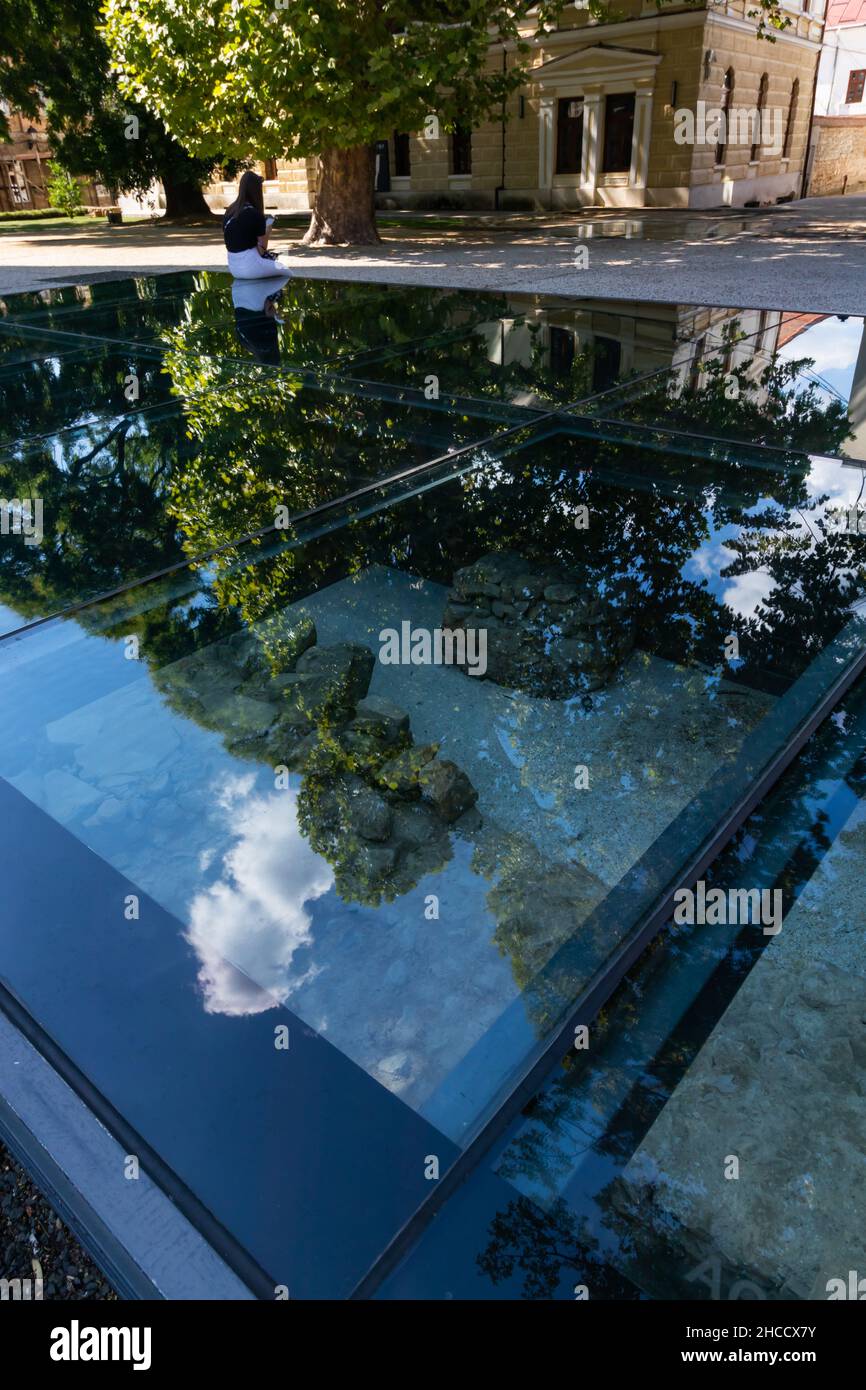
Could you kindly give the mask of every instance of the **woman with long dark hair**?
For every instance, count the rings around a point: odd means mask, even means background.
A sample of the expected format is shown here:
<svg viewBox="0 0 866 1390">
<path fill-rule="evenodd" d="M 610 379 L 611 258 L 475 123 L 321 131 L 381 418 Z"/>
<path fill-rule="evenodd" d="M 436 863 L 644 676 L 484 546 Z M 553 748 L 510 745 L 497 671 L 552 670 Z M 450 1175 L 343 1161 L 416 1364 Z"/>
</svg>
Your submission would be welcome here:
<svg viewBox="0 0 866 1390">
<path fill-rule="evenodd" d="M 247 169 L 241 176 L 237 198 L 226 210 L 223 220 L 224 237 L 228 258 L 228 268 L 234 277 L 244 279 L 255 279 L 291 273 L 288 266 L 267 249 L 268 237 L 273 218 L 265 218 L 263 197 L 263 180 L 259 174 Z"/>
</svg>

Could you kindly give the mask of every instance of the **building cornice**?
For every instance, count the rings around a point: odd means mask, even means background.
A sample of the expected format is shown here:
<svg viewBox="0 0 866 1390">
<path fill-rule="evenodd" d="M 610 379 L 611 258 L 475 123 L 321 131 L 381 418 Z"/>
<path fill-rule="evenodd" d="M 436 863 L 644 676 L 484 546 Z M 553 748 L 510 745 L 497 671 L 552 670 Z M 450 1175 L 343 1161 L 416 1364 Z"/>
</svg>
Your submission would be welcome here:
<svg viewBox="0 0 866 1390">
<path fill-rule="evenodd" d="M 712 11 L 707 11 L 707 23 L 739 32 L 755 35 L 755 26 L 746 20 Z M 785 42 L 815 52 L 820 51 L 822 45 L 820 41 L 813 40 L 781 30 L 775 37 L 777 42 Z"/>
<path fill-rule="evenodd" d="M 612 34 L 616 37 L 638 34 L 656 33 L 661 29 L 671 29 L 703 25 L 707 15 L 706 8 L 690 8 L 665 15 L 653 14 L 631 19 L 607 23 L 589 23 L 585 25 L 551 31 L 543 35 L 526 35 L 522 42 L 535 49 L 548 49 L 575 44 L 582 41 L 599 42 L 601 36 Z M 495 41 L 491 43 L 492 50 L 513 52 L 517 50 L 518 44 L 515 40 Z"/>
<path fill-rule="evenodd" d="M 607 36 L 616 38 L 660 33 L 658 32 L 703 26 L 711 22 L 756 37 L 756 26 L 749 21 L 720 13 L 717 9 L 708 6 L 697 8 L 693 7 L 666 14 L 655 13 L 626 20 L 608 23 L 593 23 L 549 32 L 543 35 L 528 35 L 522 40 L 532 49 L 550 49 L 582 42 L 597 43 Z M 790 43 L 816 52 L 821 48 L 820 41 L 804 38 L 783 29 L 774 36 L 777 43 Z M 491 51 L 517 52 L 518 44 L 515 40 L 494 41 L 490 45 Z"/>
</svg>

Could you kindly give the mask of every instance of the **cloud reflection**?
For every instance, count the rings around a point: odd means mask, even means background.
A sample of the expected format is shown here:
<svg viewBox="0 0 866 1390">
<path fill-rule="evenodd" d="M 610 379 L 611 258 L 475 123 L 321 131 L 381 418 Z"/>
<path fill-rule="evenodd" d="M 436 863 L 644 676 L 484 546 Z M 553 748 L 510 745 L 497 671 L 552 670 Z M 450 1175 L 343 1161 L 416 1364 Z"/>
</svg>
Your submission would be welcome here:
<svg viewBox="0 0 866 1390">
<path fill-rule="evenodd" d="M 288 1000 L 292 993 L 317 973 L 315 966 L 298 971 L 293 964 L 297 951 L 312 944 L 311 921 L 306 905 L 328 892 L 334 880 L 329 864 L 311 850 L 297 828 L 296 792 L 288 790 L 267 794 L 253 792 L 253 776 L 228 782 L 217 799 L 234 843 L 222 856 L 219 879 L 192 899 L 186 936 L 202 963 L 198 976 L 207 1012 L 238 1016 L 262 1012 Z"/>
</svg>

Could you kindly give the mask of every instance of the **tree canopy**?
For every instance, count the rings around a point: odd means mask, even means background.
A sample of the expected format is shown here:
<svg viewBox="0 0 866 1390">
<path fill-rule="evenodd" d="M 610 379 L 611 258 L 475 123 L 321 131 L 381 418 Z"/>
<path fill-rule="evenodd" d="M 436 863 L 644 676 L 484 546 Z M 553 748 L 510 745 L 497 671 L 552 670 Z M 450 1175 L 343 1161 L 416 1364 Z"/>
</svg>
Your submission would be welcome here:
<svg viewBox="0 0 866 1390">
<path fill-rule="evenodd" d="M 109 50 L 101 31 L 100 0 L 20 0 L 0 13 L 0 93 L 12 108 L 34 118 L 44 113 L 56 151 L 55 158 L 68 172 L 102 182 L 115 193 L 143 193 L 157 181 L 163 182 L 168 215 L 208 211 L 199 189 L 212 173 L 220 152 L 192 156 L 152 111 L 121 96 L 111 70 Z M 0 111 L 0 136 L 7 132 L 7 120 Z"/>
<path fill-rule="evenodd" d="M 185 146 L 200 156 L 230 155 L 238 159 L 315 156 L 321 160 L 316 213 L 308 241 L 376 241 L 373 211 L 372 144 L 398 131 L 422 131 L 433 116 L 443 131 L 483 121 L 526 81 L 530 39 L 554 27 L 566 0 L 544 0 L 539 4 L 479 0 L 272 0 L 187 0 L 105 0 L 106 29 L 122 93 L 152 110 Z M 754 14 L 759 32 L 788 26 L 778 0 L 761 0 Z M 597 19 L 612 18 L 615 9 L 603 0 L 589 0 L 590 14 Z M 503 62 L 490 62 L 491 40 L 502 43 Z"/>
<path fill-rule="evenodd" d="M 540 29 L 562 8 L 562 0 L 550 0 L 538 6 L 501 4 L 501 0 L 362 0 L 320 0 L 271 8 L 257 0 L 229 6 L 216 0 L 106 0 L 106 27 L 122 92 L 148 105 L 196 152 L 220 150 L 240 158 L 319 154 L 326 149 L 349 149 L 385 137 L 395 130 L 419 130 L 429 114 L 436 114 L 447 127 L 483 116 L 522 81 L 521 71 L 486 70 L 491 28 L 526 51 L 518 29 L 532 9 Z"/>
</svg>

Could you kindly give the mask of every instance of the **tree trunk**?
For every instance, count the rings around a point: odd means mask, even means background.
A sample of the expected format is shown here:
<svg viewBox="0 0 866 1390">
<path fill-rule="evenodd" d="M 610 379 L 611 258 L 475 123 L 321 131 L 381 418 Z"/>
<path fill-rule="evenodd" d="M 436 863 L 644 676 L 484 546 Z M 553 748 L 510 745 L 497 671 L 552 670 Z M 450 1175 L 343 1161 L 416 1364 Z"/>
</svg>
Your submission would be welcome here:
<svg viewBox="0 0 866 1390">
<path fill-rule="evenodd" d="M 315 204 L 309 228 L 302 240 L 303 245 L 367 245 L 379 243 L 380 239 L 376 226 L 374 185 L 375 163 L 375 148 L 371 145 L 362 145 L 347 149 L 328 149 L 321 154 Z"/>
<path fill-rule="evenodd" d="M 165 218 L 170 219 L 193 218 L 210 220 L 213 216 L 206 202 L 200 185 L 196 183 L 175 181 L 164 176 L 162 180 L 166 203 Z"/>
</svg>

